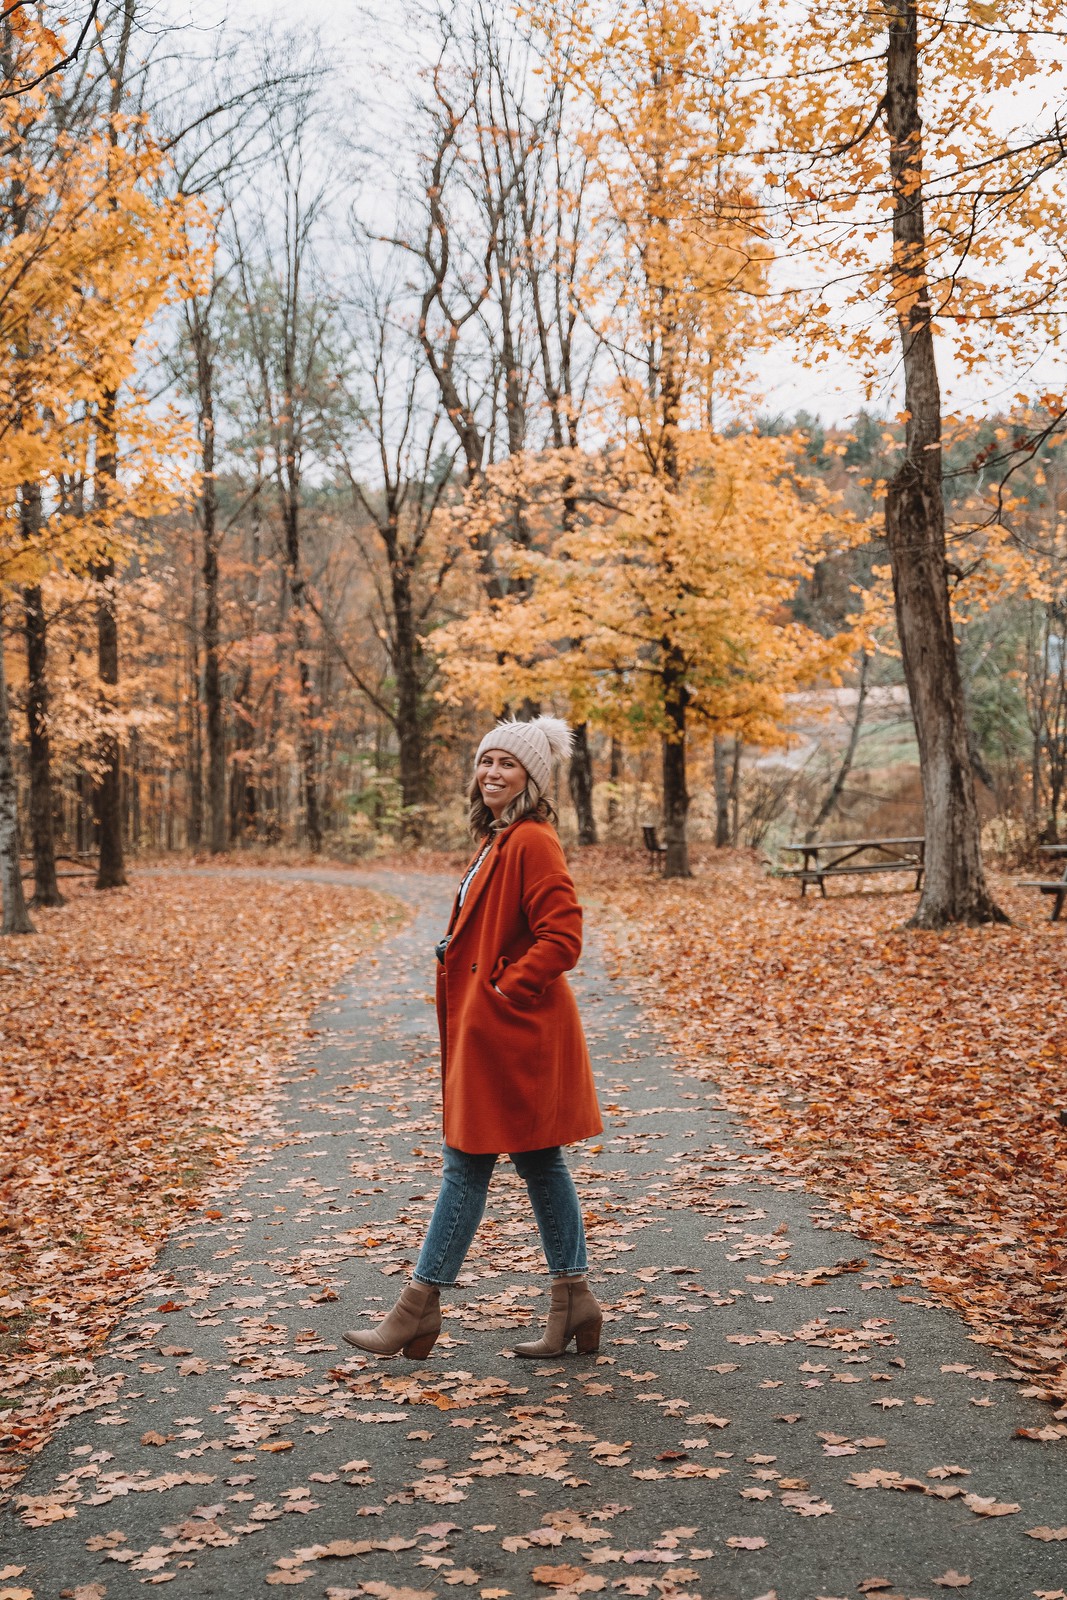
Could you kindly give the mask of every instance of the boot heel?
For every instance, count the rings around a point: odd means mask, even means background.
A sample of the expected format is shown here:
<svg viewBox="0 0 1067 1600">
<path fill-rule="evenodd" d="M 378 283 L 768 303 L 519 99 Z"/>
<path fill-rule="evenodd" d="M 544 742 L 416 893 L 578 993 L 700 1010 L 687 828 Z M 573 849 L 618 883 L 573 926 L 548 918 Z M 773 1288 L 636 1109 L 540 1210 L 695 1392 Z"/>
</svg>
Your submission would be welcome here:
<svg viewBox="0 0 1067 1600">
<path fill-rule="evenodd" d="M 427 1358 L 435 1345 L 438 1336 L 436 1331 L 415 1337 L 401 1348 L 404 1356 L 410 1359 L 423 1360 Z"/>
<path fill-rule="evenodd" d="M 597 1353 L 599 1349 L 602 1326 L 602 1319 L 584 1323 L 575 1329 L 576 1354 L 590 1354 Z"/>
</svg>

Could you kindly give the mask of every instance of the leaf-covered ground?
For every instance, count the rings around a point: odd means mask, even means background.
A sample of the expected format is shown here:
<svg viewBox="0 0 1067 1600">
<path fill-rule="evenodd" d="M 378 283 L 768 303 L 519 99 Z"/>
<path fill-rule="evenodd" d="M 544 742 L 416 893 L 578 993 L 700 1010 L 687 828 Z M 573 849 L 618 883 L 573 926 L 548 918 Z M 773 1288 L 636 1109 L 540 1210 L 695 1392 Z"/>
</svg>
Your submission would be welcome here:
<svg viewBox="0 0 1067 1600">
<path fill-rule="evenodd" d="M 699 1061 L 698 1077 L 715 1081 L 786 1170 L 803 1174 L 814 1189 L 837 1198 L 851 1225 L 909 1268 L 989 1340 L 1054 1376 L 1053 1391 L 1067 1394 L 1067 1276 L 1067 1129 L 1057 1115 L 1067 1102 L 1067 923 L 1049 923 L 1047 900 L 999 881 L 995 888 L 1014 925 L 937 934 L 904 930 L 915 896 L 872 888 L 856 877 L 824 901 L 766 877 L 754 860 L 725 852 L 707 856 L 690 882 L 639 878 L 605 855 L 585 857 L 580 872 L 585 892 L 611 905 L 620 974 L 633 984 L 683 1060 Z"/>
<path fill-rule="evenodd" d="M 444 1331 L 428 1362 L 381 1361 L 347 1347 L 340 1334 L 381 1314 L 410 1270 L 438 1190 L 440 1121 L 432 946 L 446 920 L 454 880 L 383 873 L 380 887 L 414 905 L 412 920 L 344 978 L 315 1017 L 273 1099 L 275 1123 L 244 1152 L 240 1185 L 180 1221 L 70 1407 L 70 1423 L 34 1458 L 1 1515 L 0 1600 L 132 1600 L 160 1583 L 189 1598 L 295 1588 L 315 1600 L 437 1600 L 468 1593 L 483 1600 L 633 1596 L 656 1600 L 837 1600 L 864 1594 L 912 1600 L 960 1587 L 976 1595 L 1064 1600 L 1062 1495 L 1050 1452 L 1065 1449 L 1067 1429 L 1010 1363 L 976 1345 L 895 1263 L 885 1264 L 725 1109 L 715 1080 L 697 1081 L 602 965 L 604 910 L 591 907 L 589 941 L 574 983 L 607 1116 L 603 1136 L 569 1152 L 588 1226 L 593 1281 L 606 1315 L 599 1353 L 521 1363 L 510 1347 L 542 1322 L 548 1298 L 544 1264 L 524 1187 L 504 1162 L 494 1178 L 487 1213 L 457 1287 L 443 1296 Z"/>
<path fill-rule="evenodd" d="M 115 1322 L 173 1222 L 202 1202 L 202 1188 L 226 1186 L 227 1169 L 247 1138 L 263 1129 L 275 1075 L 299 1040 L 310 1012 L 336 979 L 397 918 L 394 902 L 357 888 L 160 874 L 139 877 L 129 889 L 101 895 L 81 887 L 64 909 L 36 913 L 37 937 L 5 941 L 0 949 L 0 1114 L 0 1441 L 7 1452 L 38 1437 L 50 1409 Z"/>
</svg>

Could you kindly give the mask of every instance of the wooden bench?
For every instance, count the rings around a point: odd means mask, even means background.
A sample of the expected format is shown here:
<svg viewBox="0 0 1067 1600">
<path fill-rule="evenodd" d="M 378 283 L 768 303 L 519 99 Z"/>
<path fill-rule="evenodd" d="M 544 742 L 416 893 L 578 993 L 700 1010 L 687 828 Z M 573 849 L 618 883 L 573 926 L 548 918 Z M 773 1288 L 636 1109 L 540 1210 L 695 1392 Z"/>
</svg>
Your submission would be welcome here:
<svg viewBox="0 0 1067 1600">
<path fill-rule="evenodd" d="M 656 827 L 652 825 L 643 825 L 642 831 L 645 848 L 649 856 L 649 863 L 651 870 L 658 870 L 662 873 L 664 869 L 667 846 L 659 841 Z"/>
<path fill-rule="evenodd" d="M 914 837 L 801 843 L 785 845 L 785 850 L 802 855 L 802 865 L 785 870 L 781 876 L 800 879 L 802 899 L 810 883 L 818 883 L 822 897 L 826 897 L 826 879 L 849 874 L 863 875 L 882 872 L 906 872 L 915 874 L 915 891 L 921 890 L 924 867 L 924 837 Z M 874 861 L 857 859 L 868 852 L 875 852 Z"/>
<path fill-rule="evenodd" d="M 1058 921 L 1067 897 L 1067 860 L 1065 860 L 1063 873 L 1058 880 L 1047 879 L 1043 880 L 1019 880 L 1019 886 L 1038 889 L 1042 893 L 1054 896 L 1050 921 Z M 1040 853 L 1051 857 L 1067 856 L 1067 845 L 1044 846 Z"/>
</svg>

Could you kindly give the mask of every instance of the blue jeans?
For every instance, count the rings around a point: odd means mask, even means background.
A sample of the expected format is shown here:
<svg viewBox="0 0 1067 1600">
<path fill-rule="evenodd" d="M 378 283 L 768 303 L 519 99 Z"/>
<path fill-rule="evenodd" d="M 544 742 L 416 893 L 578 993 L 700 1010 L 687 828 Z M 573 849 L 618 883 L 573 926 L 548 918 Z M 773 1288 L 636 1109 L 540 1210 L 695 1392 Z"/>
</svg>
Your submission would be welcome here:
<svg viewBox="0 0 1067 1600">
<path fill-rule="evenodd" d="M 441 1187 L 413 1275 L 417 1282 L 443 1287 L 453 1287 L 483 1215 L 490 1181 L 498 1157 L 494 1154 L 470 1154 L 443 1145 L 444 1166 Z M 540 1150 L 516 1153 L 510 1156 L 520 1176 L 525 1180 L 551 1276 L 585 1274 L 587 1266 L 585 1233 L 577 1193 L 560 1146 Z"/>
</svg>

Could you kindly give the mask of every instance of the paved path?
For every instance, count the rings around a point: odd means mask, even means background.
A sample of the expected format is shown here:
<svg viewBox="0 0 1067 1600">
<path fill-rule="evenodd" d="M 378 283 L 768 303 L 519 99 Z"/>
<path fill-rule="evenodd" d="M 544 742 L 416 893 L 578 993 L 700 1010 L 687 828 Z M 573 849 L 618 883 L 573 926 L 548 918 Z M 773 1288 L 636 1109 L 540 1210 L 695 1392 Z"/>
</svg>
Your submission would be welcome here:
<svg viewBox="0 0 1067 1600">
<path fill-rule="evenodd" d="M 279 1142 L 253 1151 L 240 1186 L 166 1247 L 153 1288 L 120 1327 L 98 1365 L 109 1386 L 58 1434 L 22 1483 L 20 1516 L 3 1524 L 0 1596 L 124 1600 L 168 1581 L 189 1600 L 260 1595 L 273 1585 L 333 1599 L 594 1594 L 736 1600 L 947 1595 L 958 1577 L 981 1600 L 1063 1594 L 1067 1544 L 1028 1538 L 1026 1529 L 1067 1524 L 1062 1447 L 1015 1438 L 1049 1416 L 957 1322 L 882 1268 L 870 1245 L 837 1230 L 813 1195 L 768 1170 L 721 1109 L 713 1087 L 672 1060 L 604 969 L 593 937 L 576 983 L 610 1126 L 601 1143 L 573 1154 L 587 1212 L 596 1286 L 609 1308 L 600 1356 L 521 1364 L 507 1348 L 543 1319 L 546 1296 L 535 1232 L 514 1174 L 502 1165 L 461 1291 L 448 1297 L 444 1337 L 428 1363 L 362 1362 L 339 1333 L 392 1300 L 415 1253 L 436 1189 L 438 1131 L 432 951 L 453 885 L 434 878 L 320 871 L 301 875 L 373 884 L 409 901 L 414 919 L 341 987 L 283 1091 Z"/>
</svg>

